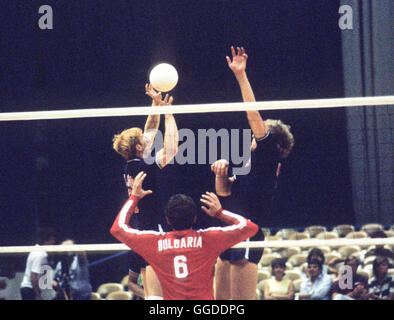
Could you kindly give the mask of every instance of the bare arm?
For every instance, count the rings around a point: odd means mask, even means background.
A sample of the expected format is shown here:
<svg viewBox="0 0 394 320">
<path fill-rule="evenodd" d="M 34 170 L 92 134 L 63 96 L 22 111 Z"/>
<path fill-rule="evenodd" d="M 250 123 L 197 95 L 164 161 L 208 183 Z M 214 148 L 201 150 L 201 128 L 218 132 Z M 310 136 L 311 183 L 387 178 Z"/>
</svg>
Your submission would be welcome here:
<svg viewBox="0 0 394 320">
<path fill-rule="evenodd" d="M 128 287 L 131 292 L 136 295 L 142 298 L 145 298 L 145 295 L 144 290 L 142 286 L 138 284 L 138 274 L 137 274 L 133 272 L 129 271 L 128 283 Z"/>
<path fill-rule="evenodd" d="M 233 72 L 235 76 L 240 87 L 241 92 L 244 102 L 255 102 L 256 100 L 251 86 L 246 73 L 246 64 L 248 57 L 243 47 L 237 47 L 237 52 L 236 54 L 233 45 L 231 48 L 232 56 L 232 60 L 227 55 L 226 58 L 229 67 Z M 268 129 L 263 120 L 258 110 L 254 111 L 247 111 L 247 116 L 250 127 L 256 139 L 266 136 Z"/>
<path fill-rule="evenodd" d="M 42 299 L 40 294 L 39 283 L 39 274 L 35 273 L 36 272 L 31 272 L 31 274 L 30 274 L 32 286 L 35 293 L 35 298 L 36 300 L 40 300 Z"/>
<path fill-rule="evenodd" d="M 226 197 L 227 196 L 231 195 L 231 187 L 234 180 L 233 178 L 229 178 L 228 175 L 228 164 L 227 160 L 223 159 L 217 161 L 211 165 L 211 169 L 215 174 L 215 185 L 216 193 L 220 196 Z"/>
<path fill-rule="evenodd" d="M 164 143 L 163 147 L 157 154 L 157 162 L 162 168 L 172 161 L 176 154 L 178 150 L 178 130 L 176 122 L 174 116 L 171 114 L 165 114 L 165 126 Z M 164 100 L 163 105 L 171 105 L 174 99 L 167 94 Z"/>
<path fill-rule="evenodd" d="M 274 296 L 270 294 L 270 290 L 268 282 L 266 281 L 264 285 L 264 300 L 277 300 Z"/>
<path fill-rule="evenodd" d="M 273 294 L 273 298 L 274 297 L 279 300 L 292 300 L 294 297 L 294 288 L 292 280 L 289 286 L 288 293 L 286 294 Z"/>
<path fill-rule="evenodd" d="M 311 294 L 299 294 L 299 296 L 298 296 L 300 300 L 306 299 L 310 299 L 311 298 Z"/>
<path fill-rule="evenodd" d="M 144 129 L 144 132 L 148 138 L 150 142 L 150 145 L 152 145 L 156 134 L 160 124 L 160 116 L 159 114 L 157 115 L 149 115 L 146 121 Z M 147 95 L 152 98 L 152 106 L 156 107 L 161 105 L 162 97 L 161 92 L 156 92 L 151 84 L 146 84 L 145 87 L 146 95 Z"/>
</svg>

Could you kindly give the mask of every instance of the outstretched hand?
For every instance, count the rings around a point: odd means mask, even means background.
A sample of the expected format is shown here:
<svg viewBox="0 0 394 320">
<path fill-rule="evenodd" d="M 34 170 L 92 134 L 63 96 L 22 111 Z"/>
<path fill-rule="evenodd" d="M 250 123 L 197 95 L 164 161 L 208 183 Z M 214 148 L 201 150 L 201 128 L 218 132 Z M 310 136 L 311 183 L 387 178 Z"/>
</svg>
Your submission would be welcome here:
<svg viewBox="0 0 394 320">
<path fill-rule="evenodd" d="M 133 195 L 141 199 L 150 194 L 152 194 L 152 190 L 146 190 L 146 191 L 142 189 L 142 184 L 147 175 L 147 174 L 142 171 L 138 173 L 134 180 L 134 183 L 133 183 L 131 195 Z"/>
<path fill-rule="evenodd" d="M 232 61 L 229 56 L 225 56 L 229 67 L 233 72 L 236 75 L 245 72 L 246 68 L 246 64 L 248 57 L 249 56 L 245 53 L 245 49 L 242 47 L 237 47 L 237 54 L 235 51 L 234 47 L 232 46 L 231 45 Z"/>
<path fill-rule="evenodd" d="M 173 99 L 173 97 L 168 95 L 169 94 L 166 94 L 164 99 L 162 101 L 161 99 L 160 105 L 165 106 L 172 105 Z"/>
<path fill-rule="evenodd" d="M 145 86 L 145 91 L 146 95 L 147 95 L 152 98 L 153 104 L 153 106 L 158 106 L 160 105 L 162 100 L 162 96 L 161 92 L 157 92 L 153 87 L 152 84 L 148 84 L 148 82 Z"/>
<path fill-rule="evenodd" d="M 201 205 L 201 209 L 207 214 L 212 217 L 214 216 L 216 212 L 222 208 L 221 204 L 218 198 L 215 193 L 210 192 L 206 192 L 206 193 L 202 195 L 200 201 L 206 205 L 208 207 L 202 206 Z"/>
<path fill-rule="evenodd" d="M 171 105 L 173 101 L 173 97 L 166 94 L 163 100 L 162 98 L 162 94 L 159 90 L 159 92 L 154 89 L 152 84 L 148 84 L 148 82 L 145 86 L 145 93 L 150 97 L 151 97 L 153 102 L 152 105 L 155 106 Z"/>
</svg>

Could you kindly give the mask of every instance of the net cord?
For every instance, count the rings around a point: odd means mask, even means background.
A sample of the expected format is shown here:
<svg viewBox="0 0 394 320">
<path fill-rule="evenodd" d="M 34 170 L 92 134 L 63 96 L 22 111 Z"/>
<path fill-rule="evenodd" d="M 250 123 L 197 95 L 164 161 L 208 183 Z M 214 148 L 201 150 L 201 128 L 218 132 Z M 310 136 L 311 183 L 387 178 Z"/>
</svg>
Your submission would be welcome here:
<svg viewBox="0 0 394 320">
<path fill-rule="evenodd" d="M 344 107 L 369 106 L 381 106 L 394 105 L 394 96 L 376 96 L 372 97 L 356 97 L 323 99 L 301 100 L 264 101 L 254 102 L 218 103 L 210 104 L 196 104 L 178 105 L 154 107 L 137 107 L 103 108 L 75 109 L 67 110 L 36 111 L 22 112 L 6 112 L 0 113 L 0 121 L 39 120 L 63 119 L 80 118 L 105 117 L 132 116 L 138 116 L 158 114 L 178 114 L 199 113 L 222 112 L 233 112 L 259 110 L 274 110 L 307 109 L 333 108 Z"/>
<path fill-rule="evenodd" d="M 389 238 L 372 238 L 350 239 L 343 238 L 333 239 L 314 239 L 292 240 L 251 241 L 247 242 L 242 242 L 234 246 L 233 248 L 277 248 L 300 247 L 322 247 L 326 246 L 330 247 L 353 246 L 394 245 L 394 237 Z M 34 251 L 57 252 L 115 252 L 129 250 L 131 249 L 122 243 L 113 243 L 111 244 L 93 244 L 71 245 L 31 246 L 6 246 L 0 247 L 0 254 L 9 254 L 28 253 Z"/>
</svg>

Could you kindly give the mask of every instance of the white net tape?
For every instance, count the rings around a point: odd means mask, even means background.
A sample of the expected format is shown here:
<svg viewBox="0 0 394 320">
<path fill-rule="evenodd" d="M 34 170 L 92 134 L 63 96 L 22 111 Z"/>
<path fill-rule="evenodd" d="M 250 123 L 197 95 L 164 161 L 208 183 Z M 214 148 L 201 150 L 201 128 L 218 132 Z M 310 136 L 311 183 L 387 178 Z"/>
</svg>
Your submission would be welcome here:
<svg viewBox="0 0 394 320">
<path fill-rule="evenodd" d="M 277 248 L 300 247 L 321 247 L 326 246 L 330 247 L 359 245 L 360 246 L 387 245 L 394 245 L 394 237 L 390 238 L 372 238 L 350 239 L 346 239 L 342 238 L 325 240 L 316 239 L 294 240 L 254 241 L 240 243 L 234 246 L 234 248 Z M 5 254 L 28 253 L 32 251 L 61 252 L 77 252 L 81 251 L 90 252 L 112 252 L 130 250 L 130 248 L 123 244 L 119 243 L 112 244 L 97 244 L 75 245 L 63 245 L 41 246 L 8 246 L 0 247 L 0 254 Z"/>
<path fill-rule="evenodd" d="M 223 112 L 234 112 L 254 110 L 274 110 L 328 108 L 366 106 L 381 106 L 394 105 L 394 96 L 378 96 L 376 97 L 362 97 L 323 99 L 301 100 L 268 101 L 254 102 L 225 103 L 207 104 L 197 104 L 166 106 L 161 106 L 160 108 L 144 107 L 105 108 L 43 111 L 19 112 L 0 113 L 0 121 L 35 120 L 65 119 L 74 118 L 108 117 L 123 116 L 137 116 L 157 114 L 173 114 Z"/>
<path fill-rule="evenodd" d="M 300 109 L 312 109 L 346 107 L 369 106 L 383 106 L 394 105 L 394 96 L 377 96 L 373 97 L 360 97 L 325 99 L 268 101 L 251 102 L 204 104 L 192 104 L 186 105 L 164 106 L 159 108 L 145 107 L 101 108 L 45 111 L 17 112 L 0 113 L 0 121 L 39 120 L 59 119 L 104 117 L 127 116 L 138 116 L 157 114 L 176 114 L 220 112 L 235 112 L 253 110 L 277 110 Z M 340 238 L 325 240 L 316 239 L 294 240 L 286 240 L 243 242 L 236 245 L 235 248 L 261 248 L 265 247 L 274 248 L 299 247 L 314 247 L 327 246 L 331 247 L 357 245 L 361 246 L 384 245 L 394 245 L 394 238 L 373 239 L 369 238 L 355 239 L 350 239 Z M 118 243 L 114 244 L 95 244 L 77 245 L 69 246 L 65 245 L 43 246 L 8 246 L 0 247 L 0 254 L 4 254 L 27 253 L 36 250 L 44 250 L 48 252 L 74 252 L 78 251 L 95 252 L 122 251 L 130 249 L 125 245 Z"/>
</svg>

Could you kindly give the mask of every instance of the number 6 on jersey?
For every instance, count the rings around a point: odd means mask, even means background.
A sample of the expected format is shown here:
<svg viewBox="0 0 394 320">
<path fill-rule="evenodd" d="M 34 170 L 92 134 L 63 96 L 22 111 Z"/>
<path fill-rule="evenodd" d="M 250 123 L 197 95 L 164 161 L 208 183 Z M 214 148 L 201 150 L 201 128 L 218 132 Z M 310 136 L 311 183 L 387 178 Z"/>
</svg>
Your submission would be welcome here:
<svg viewBox="0 0 394 320">
<path fill-rule="evenodd" d="M 187 277 L 188 273 L 188 270 L 186 262 L 187 260 L 185 256 L 183 255 L 178 255 L 180 256 L 175 256 L 174 260 L 174 264 L 175 276 L 178 278 L 183 278 Z"/>
</svg>

